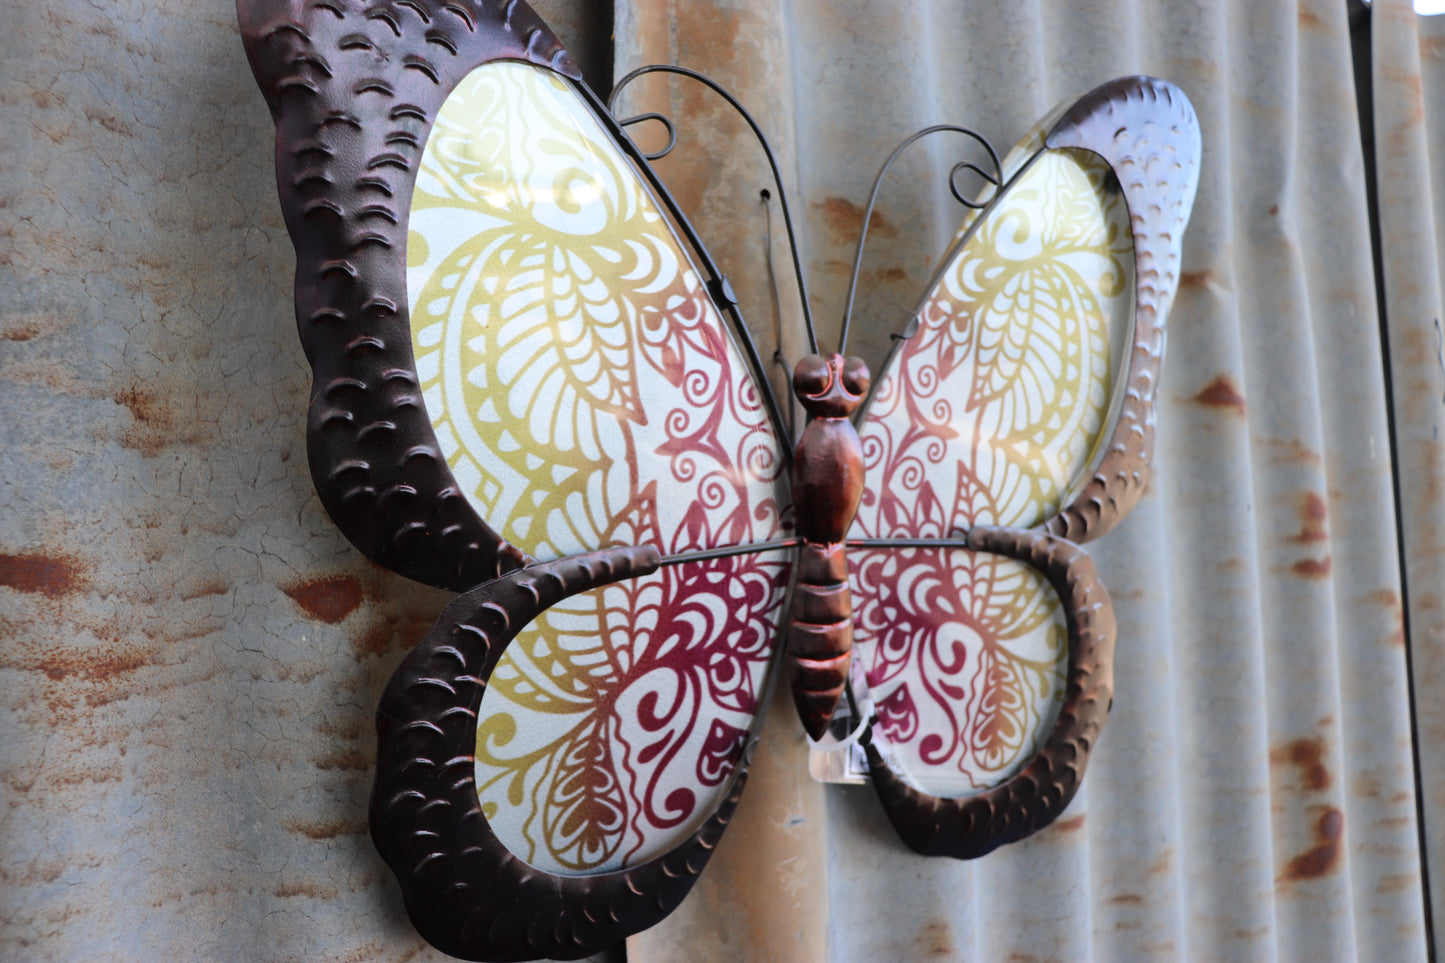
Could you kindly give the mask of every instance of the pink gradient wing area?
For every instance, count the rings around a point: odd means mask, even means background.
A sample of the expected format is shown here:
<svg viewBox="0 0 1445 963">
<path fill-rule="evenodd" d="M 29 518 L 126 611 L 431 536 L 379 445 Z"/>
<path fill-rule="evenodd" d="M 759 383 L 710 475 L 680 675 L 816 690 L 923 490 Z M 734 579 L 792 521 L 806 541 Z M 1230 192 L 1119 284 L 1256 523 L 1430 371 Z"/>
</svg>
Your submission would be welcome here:
<svg viewBox="0 0 1445 963">
<path fill-rule="evenodd" d="M 1043 153 L 1027 142 L 1010 157 L 1019 164 L 1011 188 L 967 228 L 919 310 L 917 330 L 894 353 L 860 429 L 870 482 L 854 538 L 956 538 L 980 525 L 1032 527 L 1054 515 L 1094 458 L 1106 436 L 1117 371 L 1132 318 L 1132 255 L 1127 211 L 1106 163 L 1071 153 Z M 1062 698 L 1068 659 L 1066 615 L 1042 574 L 1015 558 L 955 549 L 855 549 L 853 587 L 858 655 L 879 719 L 875 740 L 901 778 L 933 796 L 956 797 L 986 790 L 1016 774 L 1031 759 L 1053 727 Z"/>
<path fill-rule="evenodd" d="M 1005 187 L 982 213 L 969 217 L 916 314 L 916 322 L 890 358 L 859 427 L 870 481 L 851 539 L 964 539 L 985 528 L 1050 532 L 1083 541 L 1117 523 L 1142 493 L 1153 426 L 1152 399 L 1182 234 L 1197 181 L 1199 138 L 1191 107 L 1178 89 L 1147 77 L 1112 82 L 1047 118 L 1005 159 Z M 935 797 L 958 798 L 987 793 L 1023 771 L 1053 739 L 1072 677 L 1071 633 L 1079 634 L 1057 589 L 1022 553 L 1012 557 L 961 548 L 896 549 L 854 548 L 853 591 L 860 681 L 878 712 L 875 744 L 894 773 L 914 789 Z"/>
<path fill-rule="evenodd" d="M 543 613 L 514 640 L 490 681 L 477 731 L 475 770 L 483 811 L 497 835 L 513 853 L 535 867 L 564 876 L 622 870 L 666 852 L 691 833 L 715 809 L 748 743 L 772 657 L 791 558 L 773 551 L 664 566 L 652 574 L 566 598 Z"/>
</svg>

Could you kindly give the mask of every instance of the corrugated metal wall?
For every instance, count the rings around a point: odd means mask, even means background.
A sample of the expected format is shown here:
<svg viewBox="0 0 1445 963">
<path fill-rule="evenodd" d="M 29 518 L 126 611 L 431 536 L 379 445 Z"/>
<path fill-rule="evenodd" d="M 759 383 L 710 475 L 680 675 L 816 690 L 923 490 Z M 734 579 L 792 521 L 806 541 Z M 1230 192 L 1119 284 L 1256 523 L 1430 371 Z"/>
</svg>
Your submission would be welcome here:
<svg viewBox="0 0 1445 963">
<path fill-rule="evenodd" d="M 1201 119 L 1206 152 L 1163 378 L 1156 479 L 1139 510 L 1095 550 L 1120 616 L 1115 706 L 1081 796 L 1053 829 L 974 864 L 918 860 L 899 847 L 867 788 L 826 790 L 822 850 L 806 845 L 780 879 L 771 848 L 723 844 L 732 891 L 706 890 L 671 921 L 632 942 L 630 959 L 736 958 L 742 939 L 760 959 L 1420 959 L 1427 952 L 1387 407 L 1346 11 L 1344 3 L 860 3 L 625 0 L 619 4 L 618 70 L 654 59 L 688 63 L 722 80 L 759 111 L 787 157 L 806 222 L 806 260 L 825 345 L 834 335 L 863 201 L 878 163 L 906 133 L 934 122 L 969 123 L 1004 148 L 1054 102 L 1119 74 L 1146 72 L 1171 79 L 1190 93 Z M 939 176 L 955 159 L 941 141 L 895 178 L 875 223 L 858 344 L 877 358 L 913 303 L 958 215 Z M 735 188 L 731 169 L 716 194 L 700 192 L 695 208 L 729 244 L 757 250 L 756 184 Z M 818 817 L 812 791 L 743 816 L 793 846 Z M 804 748 L 783 714 L 769 754 L 781 771 L 800 766 Z M 692 116 L 697 95 L 677 91 L 673 113 Z M 1435 341 L 1419 359 L 1438 377 Z M 801 914 L 826 893 L 827 914 Z"/>
<path fill-rule="evenodd" d="M 1406 650 L 1413 656 L 1430 840 L 1440 864 L 1445 783 L 1445 587 L 1435 537 L 1442 506 L 1439 196 L 1429 157 L 1445 156 L 1436 119 L 1445 31 L 1391 0 L 1376 15 L 1375 94 L 1403 540 L 1398 544 L 1390 425 L 1345 8 L 1342 3 L 837 0 L 617 0 L 616 70 L 663 59 L 708 71 L 750 104 L 780 150 L 804 224 L 805 261 L 825 344 L 833 339 L 862 203 L 878 163 L 902 136 L 930 122 L 967 123 L 1004 148 L 1056 100 L 1120 73 L 1152 72 L 1184 87 L 1199 112 L 1207 149 L 1163 379 L 1156 478 L 1139 510 L 1094 550 L 1120 616 L 1115 707 L 1080 797 L 1054 828 L 975 864 L 918 859 L 896 843 L 868 789 L 813 785 L 797 723 L 776 711 L 740 819 L 694 895 L 671 921 L 629 943 L 630 960 L 1423 959 L 1426 943 Z M 241 53 L 229 2 L 16 3 L 0 36 L 0 231 L 0 710 L 0 955 L 9 958 L 436 959 L 406 923 L 397 891 L 363 831 L 376 697 L 404 650 L 422 636 L 446 598 L 365 564 L 324 518 L 304 464 L 302 407 L 308 381 L 291 322 L 289 247 L 274 198 L 271 125 Z M 648 79 L 632 103 L 671 104 L 685 141 L 666 169 L 726 266 L 764 339 L 774 330 L 756 157 L 702 162 L 686 131 L 724 116 L 697 91 Z M 915 298 L 958 215 L 939 176 L 955 158 L 941 142 L 906 163 L 884 196 L 865 273 L 857 347 L 877 356 Z M 566 39 L 600 30 L 598 8 L 581 0 L 536 3 Z"/>
<path fill-rule="evenodd" d="M 1445 929 L 1445 695 L 1445 546 L 1441 539 L 1445 513 L 1440 484 L 1445 478 L 1445 447 L 1439 433 L 1445 414 L 1445 344 L 1442 340 L 1441 239 L 1445 219 L 1445 63 L 1445 17 L 1416 18 L 1405 3 L 1381 3 L 1374 15 L 1373 71 L 1382 258 L 1397 459 L 1397 488 L 1406 578 L 1409 646 L 1427 863 L 1432 869 L 1430 896 L 1437 952 Z"/>
</svg>

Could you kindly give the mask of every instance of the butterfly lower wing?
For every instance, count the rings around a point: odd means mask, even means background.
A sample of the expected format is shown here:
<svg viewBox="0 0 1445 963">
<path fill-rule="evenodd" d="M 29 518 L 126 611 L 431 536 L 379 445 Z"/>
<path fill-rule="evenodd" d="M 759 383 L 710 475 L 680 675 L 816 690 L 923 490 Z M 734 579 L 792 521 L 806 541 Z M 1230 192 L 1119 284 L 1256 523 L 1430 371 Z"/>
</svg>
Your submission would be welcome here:
<svg viewBox="0 0 1445 963">
<path fill-rule="evenodd" d="M 1112 661 L 1115 631 L 1112 603 L 1088 556 L 1077 546 L 1061 537 L 1016 529 L 979 528 L 970 534 L 971 554 L 1020 563 L 1043 578 L 1066 618 L 1067 668 L 1056 709 L 1022 763 L 1006 776 L 980 780 L 984 767 L 975 766 L 967 775 L 988 785 L 965 792 L 929 792 L 930 784 L 940 781 L 934 772 L 911 780 L 886 759 L 869 729 L 863 737 L 875 789 L 900 837 L 915 851 L 928 855 L 976 858 L 1047 826 L 1070 803 L 1081 782 L 1089 754 L 1101 730 L 1112 700 Z"/>
<path fill-rule="evenodd" d="M 614 549 L 516 571 L 463 595 L 449 605 L 431 634 L 412 651 L 389 683 L 378 710 L 378 773 L 371 806 L 372 835 L 380 851 L 399 876 L 410 915 L 425 937 L 444 952 L 466 959 L 576 958 L 613 944 L 656 921 L 680 901 L 708 860 L 735 807 L 746 777 L 743 765 L 727 783 L 725 796 L 706 818 L 665 853 L 614 873 L 568 878 L 540 872 L 516 856 L 492 828 L 480 799 L 472 752 L 476 743 L 477 705 L 507 647 L 521 627 L 572 595 L 657 570 L 659 556 L 651 549 Z"/>
<path fill-rule="evenodd" d="M 853 549 L 855 632 L 861 666 L 877 715 L 875 781 L 892 813 L 910 793 L 958 819 L 951 843 L 929 843 L 925 851 L 975 856 L 1050 821 L 1070 800 L 1098 729 L 1070 707 L 1102 679 L 1105 709 L 1113 635 L 1108 600 L 1090 566 L 1042 564 L 1062 551 L 1063 537 L 1093 538 L 1115 523 L 1142 493 L 1152 432 L 1152 399 L 1182 232 L 1197 178 L 1198 131 L 1184 95 L 1160 81 L 1132 78 L 1109 83 L 1042 125 L 1011 154 L 1004 192 L 966 226 L 890 361 L 859 427 L 871 482 L 852 535 L 856 539 L 967 540 L 968 548 L 859 546 Z M 1054 770 L 1062 758 L 1078 771 L 1067 778 Z M 1102 723 L 1097 697 L 1088 717 Z M 1080 596 L 1079 580 L 1097 586 Z"/>
<path fill-rule="evenodd" d="M 446 760 L 417 752 L 449 780 L 469 767 L 470 833 L 483 823 L 495 847 L 388 820 L 375 825 L 378 843 L 407 888 L 448 860 L 528 881 L 509 904 L 535 922 L 562 905 L 582 913 L 594 938 L 612 940 L 660 919 L 691 882 L 634 900 L 620 923 L 596 926 L 581 895 L 637 883 L 673 850 L 690 854 L 730 804 L 769 675 L 791 562 L 785 551 L 745 551 L 784 532 L 786 455 L 751 369 L 659 204 L 625 155 L 615 130 L 572 85 L 570 61 L 525 4 L 515 0 L 239 3 L 248 52 L 276 119 L 282 202 L 298 252 L 297 315 L 316 379 L 309 438 L 318 491 L 340 526 L 369 556 L 405 575 L 468 592 L 480 619 L 505 614 L 504 642 L 492 633 L 485 675 L 470 668 L 439 686 L 400 673 L 382 715 L 384 754 L 411 753 L 411 736 L 432 731 L 419 716 L 403 731 L 385 721 L 432 689 L 448 696 Z M 590 953 L 530 928 L 522 936 L 478 935 L 471 914 L 435 914 L 431 890 L 407 903 L 431 939 L 467 941 L 473 959 Z M 567 577 L 544 592 L 534 578 L 601 550 L 607 559 L 640 546 L 666 564 L 630 568 L 622 578 Z M 414 659 L 445 659 L 471 616 L 448 613 Z M 417 797 L 382 791 L 373 815 Z M 518 586 L 547 603 L 497 601 Z M 416 846 L 429 847 L 423 865 L 408 863 Z M 742 545 L 742 555 L 698 554 Z"/>
</svg>

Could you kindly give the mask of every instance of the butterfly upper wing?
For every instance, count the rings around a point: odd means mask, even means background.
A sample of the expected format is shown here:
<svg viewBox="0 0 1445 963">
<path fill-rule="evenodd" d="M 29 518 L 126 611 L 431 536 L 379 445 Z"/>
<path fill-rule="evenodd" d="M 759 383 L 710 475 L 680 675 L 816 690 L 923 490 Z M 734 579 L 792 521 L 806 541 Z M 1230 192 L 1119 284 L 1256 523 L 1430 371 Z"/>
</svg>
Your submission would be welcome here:
<svg viewBox="0 0 1445 963">
<path fill-rule="evenodd" d="M 878 716 L 875 779 L 904 838 L 926 851 L 975 856 L 1046 824 L 1069 802 L 1108 704 L 1113 619 L 1087 559 L 1060 536 L 1094 537 L 1116 522 L 1142 493 L 1152 432 L 1152 398 L 1184 226 L 1197 179 L 1199 134 L 1187 99 L 1164 82 L 1134 77 L 1106 85 L 1042 124 L 1010 157 L 1005 190 L 966 226 L 886 368 L 859 426 L 873 492 L 860 510 L 853 538 L 968 539 L 971 548 L 855 548 L 852 586 L 859 657 Z M 1022 802 L 1020 786 L 1029 786 L 1033 803 Z"/>
<path fill-rule="evenodd" d="M 416 162 L 428 125 L 448 91 L 481 56 L 513 57 L 577 74 L 557 40 L 525 4 L 373 2 L 334 0 L 237 0 L 246 52 L 277 125 L 276 167 L 282 206 L 297 255 L 295 294 L 298 329 L 314 374 L 308 421 L 308 452 L 316 489 L 336 524 L 363 553 L 400 574 L 459 591 L 526 563 L 526 555 L 501 539 L 477 514 L 457 486 L 432 434 L 411 361 L 405 268 L 406 229 Z"/>
<path fill-rule="evenodd" d="M 276 117 L 283 203 L 298 251 L 298 316 L 317 378 L 310 436 L 318 490 L 343 529 L 370 555 L 402 573 L 467 591 L 397 673 L 384 696 L 372 833 L 403 885 L 414 920 L 432 942 L 475 959 L 583 955 L 657 920 L 685 893 L 725 821 L 767 679 L 791 562 L 779 549 L 713 557 L 698 552 L 765 543 L 784 533 L 786 455 L 750 367 L 658 201 L 626 155 L 616 130 L 570 82 L 571 65 L 526 6 L 514 0 L 278 3 L 240 3 L 248 50 Z M 656 877 L 668 881 L 626 912 L 594 898 Z M 497 897 L 497 878 L 533 883 L 504 908 L 473 905 Z M 461 862 L 495 881 L 491 891 L 457 889 Z M 412 520 L 392 530 L 374 516 L 404 505 Z"/>
</svg>

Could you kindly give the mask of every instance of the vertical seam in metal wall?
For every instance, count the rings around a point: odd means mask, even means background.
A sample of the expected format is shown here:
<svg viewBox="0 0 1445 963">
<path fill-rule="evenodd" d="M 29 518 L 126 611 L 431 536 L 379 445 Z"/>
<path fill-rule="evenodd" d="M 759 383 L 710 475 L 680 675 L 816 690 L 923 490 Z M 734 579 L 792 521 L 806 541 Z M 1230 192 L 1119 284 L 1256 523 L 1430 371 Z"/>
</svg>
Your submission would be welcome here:
<svg viewBox="0 0 1445 963">
<path fill-rule="evenodd" d="M 1414 783 L 1417 841 L 1427 956 L 1432 961 L 1437 959 L 1431 895 L 1423 778 L 1420 757 L 1410 616 L 1408 568 L 1400 477 L 1400 463 L 1395 414 L 1395 397 L 1388 323 L 1375 149 L 1372 71 L 1373 67 L 1373 36 L 1371 11 L 1367 8 L 1356 13 L 1362 25 L 1358 32 L 1352 23 L 1350 31 L 1357 110 L 1362 147 L 1380 343 L 1385 393 L 1397 559 L 1399 574 L 1401 619 L 1405 642 L 1406 689 L 1410 727 L 1412 772 Z"/>
<path fill-rule="evenodd" d="M 1259 781 L 1264 787 L 1264 839 L 1269 851 L 1264 875 L 1269 885 L 1262 884 L 1261 900 L 1266 900 L 1269 960 L 1279 961 L 1279 919 L 1275 869 L 1279 863 L 1278 840 L 1272 813 L 1272 781 L 1269 769 L 1270 711 L 1270 677 L 1266 633 L 1267 623 L 1264 593 L 1256 593 L 1244 609 L 1251 610 L 1256 652 L 1252 656 L 1255 663 L 1250 673 L 1262 701 L 1257 722 L 1244 738 L 1256 737 L 1261 740 L 1261 756 L 1255 764 L 1264 768 Z M 1259 523 L 1261 492 L 1268 493 L 1267 480 L 1261 480 L 1259 460 L 1252 448 L 1251 435 L 1257 415 L 1248 409 L 1244 417 L 1242 451 L 1247 462 L 1242 473 L 1247 480 L 1249 495 L 1247 505 L 1254 578 L 1259 581 L 1267 560 L 1262 541 L 1264 536 Z M 1248 170 L 1248 164 L 1239 162 L 1238 151 L 1252 152 L 1253 148 L 1239 130 L 1250 122 L 1242 118 L 1231 95 L 1224 100 L 1227 137 L 1227 161 L 1230 172 Z M 1252 29 L 1253 23 L 1240 25 L 1238 8 L 1231 6 L 1225 12 L 1224 76 L 1234 76 L 1232 52 L 1251 48 L 1247 40 L 1242 41 L 1239 34 Z M 1240 288 L 1259 291 L 1264 286 L 1257 282 L 1255 258 L 1235 247 L 1230 252 L 1231 275 L 1241 280 Z M 1243 331 L 1245 311 L 1237 298 L 1234 322 L 1242 328 L 1237 337 L 1239 376 L 1249 398 L 1249 345 Z M 1231 231 L 1249 220 L 1237 213 L 1241 191 L 1229 191 Z"/>
</svg>

